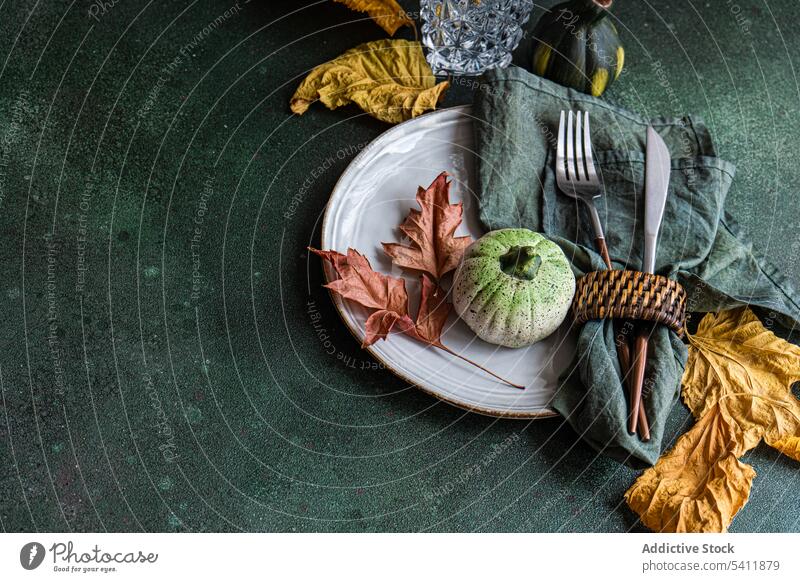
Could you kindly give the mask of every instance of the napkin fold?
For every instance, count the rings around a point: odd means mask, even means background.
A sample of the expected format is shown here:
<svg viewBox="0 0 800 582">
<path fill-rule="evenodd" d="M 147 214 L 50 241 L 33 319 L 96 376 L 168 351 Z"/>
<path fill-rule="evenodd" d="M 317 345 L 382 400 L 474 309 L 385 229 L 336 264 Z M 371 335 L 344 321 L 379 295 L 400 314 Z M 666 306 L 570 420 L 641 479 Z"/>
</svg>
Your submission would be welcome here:
<svg viewBox="0 0 800 582">
<path fill-rule="evenodd" d="M 679 281 L 688 293 L 688 312 L 720 311 L 746 304 L 765 309 L 772 318 L 790 329 L 800 324 L 800 297 L 783 274 L 755 255 L 723 208 L 736 169 L 732 164 L 717 157 L 709 131 L 697 116 L 646 118 L 513 67 L 487 73 L 476 91 L 474 102 L 480 217 L 487 230 L 521 226 L 543 233 L 560 246 L 572 262 L 576 276 L 606 267 L 595 249 L 590 219 L 584 205 L 557 192 L 554 160 L 560 110 L 589 111 L 593 147 L 605 194 L 598 203 L 614 268 L 641 269 L 646 129 L 649 124 L 662 136 L 672 155 L 669 193 L 658 246 L 656 272 Z M 650 338 L 644 392 L 652 439 L 647 444 L 626 432 L 628 404 L 617 357 L 613 324 L 608 320 L 588 321 L 578 332 L 576 360 L 564 377 L 552 404 L 587 442 L 598 450 L 635 467 L 651 465 L 660 457 L 666 418 L 677 396 L 687 356 L 686 345 L 671 330 L 659 325 Z M 620 331 L 633 338 L 632 328 L 623 326 Z"/>
</svg>

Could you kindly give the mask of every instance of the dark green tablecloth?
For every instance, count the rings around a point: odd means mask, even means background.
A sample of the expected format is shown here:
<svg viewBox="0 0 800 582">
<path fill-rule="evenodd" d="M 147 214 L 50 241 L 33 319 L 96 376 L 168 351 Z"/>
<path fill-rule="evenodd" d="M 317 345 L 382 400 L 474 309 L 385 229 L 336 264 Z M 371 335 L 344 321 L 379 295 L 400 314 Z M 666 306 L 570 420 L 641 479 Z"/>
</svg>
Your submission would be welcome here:
<svg viewBox="0 0 800 582">
<path fill-rule="evenodd" d="M 213 0 L 160 3 L 119 2 L 91 18 L 88 3 L 55 1 L 0 4 L 0 270 L 0 530 L 200 530 L 400 530 L 621 531 L 640 528 L 621 497 L 638 473 L 597 454 L 561 421 L 499 421 L 466 413 L 438 402 L 377 367 L 344 329 L 322 285 L 319 263 L 302 249 L 319 241 L 319 221 L 331 189 L 353 155 L 387 127 L 350 107 L 331 112 L 315 105 L 301 118 L 291 116 L 287 102 L 305 71 L 359 43 L 385 36 L 379 28 L 338 4 L 290 0 L 241 3 Z M 800 13 L 796 2 L 738 0 L 737 7 L 752 22 L 746 34 L 726 3 L 620 2 L 616 14 L 627 49 L 627 68 L 608 98 L 649 117 L 691 111 L 705 116 L 722 157 L 737 164 L 737 176 L 726 203 L 756 247 L 797 280 L 800 169 L 793 156 L 800 147 L 796 69 L 800 48 L 789 40 Z M 797 499 L 797 464 L 761 446 L 745 458 L 758 472 L 750 502 L 733 522 L 732 531 L 800 531 L 797 513 L 784 510 Z M 664 430 L 669 442 L 692 421 L 677 403 Z M 444 105 L 472 102 L 469 86 L 454 84 Z"/>
</svg>

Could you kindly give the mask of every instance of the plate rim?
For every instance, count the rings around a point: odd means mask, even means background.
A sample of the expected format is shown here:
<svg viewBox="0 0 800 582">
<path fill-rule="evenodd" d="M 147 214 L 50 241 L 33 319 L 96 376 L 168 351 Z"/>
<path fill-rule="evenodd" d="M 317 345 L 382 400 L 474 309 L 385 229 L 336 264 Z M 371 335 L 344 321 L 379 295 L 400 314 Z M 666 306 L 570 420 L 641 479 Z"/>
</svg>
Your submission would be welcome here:
<svg viewBox="0 0 800 582">
<path fill-rule="evenodd" d="M 477 406 L 445 396 L 409 378 L 371 346 L 360 349 L 366 350 L 375 359 L 383 364 L 385 368 L 408 384 L 439 400 L 462 410 L 500 419 L 523 419 L 534 420 L 558 417 L 559 413 L 551 407 L 544 407 L 540 411 L 530 412 L 505 411 L 497 409 Z M 337 179 L 326 202 L 322 223 L 320 241 L 323 247 L 330 218 L 331 203 L 347 171 L 363 157 L 367 156 L 371 151 L 371 147 L 375 142 L 388 136 L 408 124 L 428 118 L 448 113 L 471 113 L 472 105 L 461 105 L 452 107 L 443 108 L 403 122 L 385 130 L 368 143 L 349 163 Z M 329 295 L 342 322 L 356 341 L 360 342 L 359 334 L 361 330 L 354 329 L 343 313 L 344 305 L 344 300 L 328 289 Z M 323 274 L 327 283 L 332 281 L 332 271 L 323 260 L 322 265 Z"/>
</svg>

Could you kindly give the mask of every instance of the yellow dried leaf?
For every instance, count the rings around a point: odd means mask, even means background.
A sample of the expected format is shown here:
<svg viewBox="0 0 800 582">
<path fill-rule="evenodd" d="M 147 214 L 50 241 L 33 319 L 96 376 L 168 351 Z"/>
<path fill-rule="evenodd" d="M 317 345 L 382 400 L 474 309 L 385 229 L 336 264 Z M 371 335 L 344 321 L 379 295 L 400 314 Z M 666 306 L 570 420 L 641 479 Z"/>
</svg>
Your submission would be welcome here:
<svg viewBox="0 0 800 582">
<path fill-rule="evenodd" d="M 742 308 L 705 316 L 695 335 L 689 336 L 689 357 L 682 381 L 684 400 L 698 421 L 655 466 L 645 471 L 624 496 L 630 507 L 640 515 L 644 524 L 657 531 L 724 532 L 735 515 L 747 501 L 755 473 L 751 467 L 740 462 L 737 458 L 757 445 L 761 440 L 794 459 L 800 460 L 800 402 L 791 392 L 791 385 L 800 379 L 800 348 L 779 338 L 766 329 L 750 309 Z"/>
<path fill-rule="evenodd" d="M 437 84 L 434 76 L 424 57 L 420 43 L 415 41 L 387 39 L 363 44 L 347 51 L 335 59 L 313 69 L 296 91 L 290 101 L 291 110 L 299 115 L 305 112 L 311 103 L 318 100 L 331 109 L 354 102 L 370 115 L 389 123 L 398 123 L 434 109 L 448 85 L 446 81 Z"/>
<path fill-rule="evenodd" d="M 745 450 L 752 449 L 763 437 L 766 443 L 800 461 L 800 402 L 791 392 L 791 385 L 800 379 L 800 348 L 778 337 L 766 328 L 749 308 L 741 308 L 705 316 L 695 335 L 689 337 L 690 351 L 682 383 L 684 400 L 696 418 L 701 416 L 718 401 L 723 413 L 739 426 L 743 434 Z"/>
<path fill-rule="evenodd" d="M 656 532 L 724 532 L 736 514 L 747 501 L 755 472 L 750 466 L 740 462 L 737 457 L 742 454 L 741 437 L 737 427 L 729 422 L 716 404 L 686 433 L 680 437 L 674 447 L 660 458 L 656 465 L 646 470 L 626 493 L 625 498 L 629 506 L 640 515 L 642 523 Z"/>
<path fill-rule="evenodd" d="M 353 10 L 366 13 L 373 20 L 391 36 L 394 35 L 398 28 L 405 25 L 414 27 L 414 22 L 403 9 L 395 0 L 334 0 L 337 2 L 345 5 Z"/>
<path fill-rule="evenodd" d="M 767 440 L 766 442 L 771 446 L 782 453 L 796 460 L 800 460 L 800 438 L 796 436 L 790 436 L 771 441 Z"/>
</svg>

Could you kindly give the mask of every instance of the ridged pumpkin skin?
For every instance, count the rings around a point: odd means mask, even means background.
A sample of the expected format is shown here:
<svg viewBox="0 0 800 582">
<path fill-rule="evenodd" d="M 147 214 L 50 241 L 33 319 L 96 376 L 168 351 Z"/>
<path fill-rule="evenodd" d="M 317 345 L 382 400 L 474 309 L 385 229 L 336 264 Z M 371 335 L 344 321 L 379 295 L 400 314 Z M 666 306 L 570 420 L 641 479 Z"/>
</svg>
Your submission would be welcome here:
<svg viewBox="0 0 800 582">
<path fill-rule="evenodd" d="M 613 22 L 607 16 L 611 0 L 571 0 L 556 6 L 542 16 L 534 29 L 534 41 L 532 57 L 532 72 L 560 84 L 599 97 L 620 75 L 624 62 L 624 50 Z"/>
<path fill-rule="evenodd" d="M 568 260 L 560 248 L 541 235 L 527 229 L 503 229 L 488 233 L 468 247 L 454 277 L 452 291 L 453 302 L 456 312 L 479 337 L 488 342 L 514 348 L 530 345 L 552 334 L 566 317 L 575 291 L 575 279 Z"/>
</svg>

